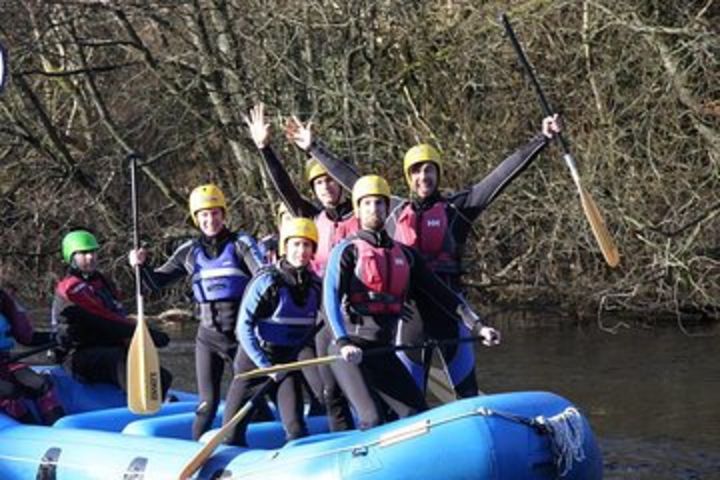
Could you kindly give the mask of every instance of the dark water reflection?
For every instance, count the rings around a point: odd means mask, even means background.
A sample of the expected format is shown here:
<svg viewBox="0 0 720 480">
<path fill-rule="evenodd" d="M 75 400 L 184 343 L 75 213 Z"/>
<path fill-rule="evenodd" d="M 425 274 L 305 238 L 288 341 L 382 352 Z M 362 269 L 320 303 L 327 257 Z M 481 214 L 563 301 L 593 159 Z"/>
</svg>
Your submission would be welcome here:
<svg viewBox="0 0 720 480">
<path fill-rule="evenodd" d="M 504 328 L 504 344 L 497 348 L 478 350 L 478 367 L 481 389 L 487 393 L 523 390 L 548 390 L 566 397 L 586 412 L 599 439 L 604 456 L 606 479 L 720 479 L 720 336 L 688 337 L 675 328 L 626 329 L 613 336 L 596 328 L 523 328 Z M 172 335 L 188 339 L 175 342 L 163 355 L 163 363 L 174 371 L 179 387 L 194 389 L 191 330 Z"/>
<path fill-rule="evenodd" d="M 602 447 L 605 463 L 605 479 L 720 479 L 720 354 L 718 337 L 687 337 L 674 328 L 646 330 L 639 329 L 623 330 L 613 336 L 596 328 L 575 329 L 524 328 L 506 331 L 505 342 L 501 349 L 480 351 L 479 365 L 481 386 L 487 393 L 517 390 L 539 389 L 552 391 L 568 398 L 586 412 Z"/>
</svg>

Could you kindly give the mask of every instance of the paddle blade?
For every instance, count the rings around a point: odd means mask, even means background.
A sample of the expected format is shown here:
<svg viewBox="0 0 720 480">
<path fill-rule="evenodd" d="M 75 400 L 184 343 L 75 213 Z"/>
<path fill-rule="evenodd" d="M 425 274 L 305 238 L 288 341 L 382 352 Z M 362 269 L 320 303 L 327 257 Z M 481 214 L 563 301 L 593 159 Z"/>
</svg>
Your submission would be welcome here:
<svg viewBox="0 0 720 480">
<path fill-rule="evenodd" d="M 151 414 L 157 412 L 161 405 L 161 380 L 158 354 L 147 327 L 143 315 L 139 314 L 136 328 L 129 348 L 127 360 L 127 395 L 128 407 L 134 414 Z"/>
<path fill-rule="evenodd" d="M 618 249 L 606 226 L 602 216 L 596 204 L 589 193 L 582 188 L 579 188 L 582 206 L 586 217 L 591 227 L 593 233 L 603 255 L 608 265 L 614 268 L 619 264 L 620 259 Z"/>
<path fill-rule="evenodd" d="M 180 480 L 188 480 L 205 463 L 219 445 L 223 442 L 230 432 L 244 417 L 248 415 L 251 410 L 254 402 L 250 400 L 219 430 L 215 433 L 203 447 L 185 465 L 178 478 Z"/>
</svg>

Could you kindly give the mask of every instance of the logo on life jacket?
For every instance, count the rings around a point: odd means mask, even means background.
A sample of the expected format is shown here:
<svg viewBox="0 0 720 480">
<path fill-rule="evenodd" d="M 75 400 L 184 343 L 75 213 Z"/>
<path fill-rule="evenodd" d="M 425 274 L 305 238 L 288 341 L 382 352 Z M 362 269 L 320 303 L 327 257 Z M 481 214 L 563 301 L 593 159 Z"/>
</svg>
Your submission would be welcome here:
<svg viewBox="0 0 720 480">
<path fill-rule="evenodd" d="M 437 219 L 429 219 L 427 222 L 427 226 L 430 227 L 440 227 L 443 225 L 442 224 L 441 220 Z"/>
</svg>

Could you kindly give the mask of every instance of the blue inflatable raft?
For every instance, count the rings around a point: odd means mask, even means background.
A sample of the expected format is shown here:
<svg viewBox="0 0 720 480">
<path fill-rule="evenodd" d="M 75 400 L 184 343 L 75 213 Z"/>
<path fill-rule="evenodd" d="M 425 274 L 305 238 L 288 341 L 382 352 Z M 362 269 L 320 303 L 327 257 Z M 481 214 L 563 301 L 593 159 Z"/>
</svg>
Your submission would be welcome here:
<svg viewBox="0 0 720 480">
<path fill-rule="evenodd" d="M 251 426 L 264 448 L 219 447 L 194 478 L 213 479 L 239 478 L 260 480 L 327 479 L 387 480 L 392 479 L 559 479 L 592 480 L 603 478 L 601 456 L 587 421 L 567 400 L 547 392 L 523 392 L 483 396 L 457 401 L 408 418 L 365 431 L 317 434 L 282 445 L 282 438 L 270 438 L 283 430 L 277 421 Z M 0 414 L 0 479 L 83 480 L 87 479 L 150 480 L 176 479 L 186 462 L 198 452 L 200 443 L 181 439 L 195 399 L 178 393 L 180 401 L 165 405 L 157 415 L 140 419 L 116 403 L 123 401 L 121 393 L 107 386 L 81 387 L 55 370 L 63 399 L 73 414 L 49 427 L 22 425 Z M 321 419 L 311 419 L 316 432 L 327 427 Z M 168 433 L 175 438 L 156 436 L 160 432 Z M 161 424 L 163 428 L 153 428 L 154 422 Z"/>
</svg>

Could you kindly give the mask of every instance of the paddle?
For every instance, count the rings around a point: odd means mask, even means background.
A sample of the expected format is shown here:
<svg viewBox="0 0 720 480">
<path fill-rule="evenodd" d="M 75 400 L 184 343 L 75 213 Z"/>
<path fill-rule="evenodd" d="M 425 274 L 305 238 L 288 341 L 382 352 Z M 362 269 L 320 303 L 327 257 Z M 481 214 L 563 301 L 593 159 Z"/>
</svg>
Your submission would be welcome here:
<svg viewBox="0 0 720 480">
<path fill-rule="evenodd" d="M 179 480 L 185 480 L 191 477 L 204 464 L 214 451 L 225 439 L 234 427 L 241 421 L 251 412 L 255 405 L 263 396 L 269 392 L 274 383 L 274 379 L 270 378 L 262 383 L 260 387 L 244 405 L 241 409 L 237 411 L 229 421 L 219 429 L 199 451 L 196 455 L 187 462 L 183 468 L 179 476 Z M 309 340 L 313 338 L 323 325 L 321 321 L 313 327 L 303 338 L 293 353 L 293 356 L 298 355 L 306 345 Z M 283 365 L 293 365 L 308 361 L 300 361 Z M 234 378 L 238 378 L 237 374 Z"/>
<path fill-rule="evenodd" d="M 236 374 L 234 378 L 249 379 L 276 373 L 301 369 L 310 366 L 316 366 L 330 364 L 342 358 L 340 355 L 329 355 L 311 359 L 303 360 L 281 364 L 277 364 L 270 367 L 257 369 L 242 373 Z M 400 351 L 417 350 L 460 343 L 484 340 L 482 336 L 471 336 L 461 338 L 434 340 L 428 340 L 416 345 L 398 345 L 374 348 L 363 351 L 363 356 L 373 356 Z"/>
<path fill-rule="evenodd" d="M 128 407 L 134 414 L 151 414 L 156 412 L 160 409 L 161 397 L 160 371 L 158 354 L 145 321 L 141 282 L 140 265 L 135 265 L 135 278 L 137 310 L 137 324 L 129 347 L 127 359 L 127 397 Z M 138 210 L 136 172 L 137 154 L 131 153 L 128 157 L 130 164 L 133 231 L 133 247 L 136 251 L 139 247 Z"/>
<path fill-rule="evenodd" d="M 2 359 L 0 359 L 0 365 L 4 365 L 6 364 L 13 363 L 24 358 L 37 354 L 58 346 L 58 344 L 55 340 L 50 342 L 33 348 Z"/>
<path fill-rule="evenodd" d="M 568 144 L 561 134 L 557 132 L 556 136 L 564 152 L 563 157 L 579 193 L 583 210 L 602 253 L 609 266 L 616 267 L 620 262 L 618 249 L 606 226 L 599 209 L 589 193 L 582 187 L 574 159 L 570 152 Z M 501 14 L 500 19 L 515 50 L 520 62 L 527 73 L 536 92 L 546 117 L 553 114 L 548 102 L 529 62 L 511 26 L 507 14 Z"/>
<path fill-rule="evenodd" d="M 8 70 L 8 55 L 5 49 L 1 43 L 0 45 L 0 92 L 1 94 L 6 85 L 8 76 L 7 74 Z"/>
</svg>

